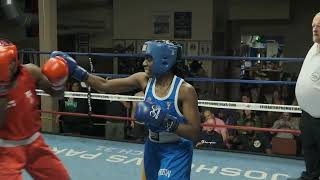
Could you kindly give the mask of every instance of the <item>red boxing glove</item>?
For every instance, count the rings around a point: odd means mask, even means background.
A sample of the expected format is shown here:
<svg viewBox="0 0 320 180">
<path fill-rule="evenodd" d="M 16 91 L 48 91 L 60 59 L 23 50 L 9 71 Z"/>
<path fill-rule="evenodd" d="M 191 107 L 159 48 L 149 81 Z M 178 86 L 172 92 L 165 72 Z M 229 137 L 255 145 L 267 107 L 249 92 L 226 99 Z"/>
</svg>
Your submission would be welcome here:
<svg viewBox="0 0 320 180">
<path fill-rule="evenodd" d="M 51 83 L 53 87 L 53 89 L 58 90 L 64 89 L 65 83 L 67 81 L 69 72 L 67 63 L 62 57 L 58 56 L 51 58 L 44 64 L 42 68 L 42 72 L 48 79 Z"/>
</svg>

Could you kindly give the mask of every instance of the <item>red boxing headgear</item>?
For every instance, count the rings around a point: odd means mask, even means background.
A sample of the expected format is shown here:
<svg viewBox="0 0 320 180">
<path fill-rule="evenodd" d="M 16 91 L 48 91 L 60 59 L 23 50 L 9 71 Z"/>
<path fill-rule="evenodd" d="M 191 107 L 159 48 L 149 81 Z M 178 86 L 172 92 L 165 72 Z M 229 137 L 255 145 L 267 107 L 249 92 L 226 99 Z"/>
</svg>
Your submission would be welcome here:
<svg viewBox="0 0 320 180">
<path fill-rule="evenodd" d="M 11 62 L 14 61 L 15 61 L 16 65 L 17 68 L 18 64 L 18 54 L 17 49 L 15 45 L 9 41 L 4 39 L 0 39 L 0 85 L 6 85 L 10 83 L 10 79 L 11 77 L 10 72 L 11 74 L 9 67 Z"/>
</svg>

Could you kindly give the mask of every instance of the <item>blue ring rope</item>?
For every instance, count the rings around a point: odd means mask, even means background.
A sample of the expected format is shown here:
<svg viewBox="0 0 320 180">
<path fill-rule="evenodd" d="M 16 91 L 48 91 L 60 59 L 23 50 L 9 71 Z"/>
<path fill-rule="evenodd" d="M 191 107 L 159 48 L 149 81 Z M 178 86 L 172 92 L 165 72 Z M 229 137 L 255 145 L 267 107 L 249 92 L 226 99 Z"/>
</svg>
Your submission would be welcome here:
<svg viewBox="0 0 320 180">
<path fill-rule="evenodd" d="M 267 61 L 282 61 L 295 62 L 299 62 L 303 61 L 303 58 L 276 58 L 264 57 L 260 58 L 256 57 L 245 57 L 225 56 L 189 56 L 185 57 L 182 57 L 186 59 L 201 60 L 229 60 L 233 61 L 244 60 L 253 60 L 258 61 L 256 60 Z M 196 77 L 194 78 L 184 78 L 188 81 L 208 82 L 225 83 L 233 83 L 256 84 L 277 84 L 294 85 L 297 83 L 294 81 L 280 81 L 258 80 L 252 80 L 230 79 L 222 79 L 210 78 Z M 105 53 L 86 53 L 70 52 L 66 52 L 71 55 L 90 56 L 97 56 L 120 57 L 132 57 L 141 58 L 145 56 L 141 54 L 127 54 Z M 117 78 L 126 77 L 129 75 L 123 74 L 110 74 L 94 73 L 97 75 L 104 77 L 108 77 Z M 19 51 L 19 53 L 40 54 L 50 54 L 50 52 L 32 51 Z M 130 60 L 137 60 L 135 59 L 127 59 Z"/>
<path fill-rule="evenodd" d="M 256 61 L 277 61 L 296 62 L 303 62 L 304 58 L 281 58 L 261 57 L 249 57 L 229 56 L 183 56 L 182 59 L 193 60 L 200 60 L 209 61 L 214 60 L 233 61 L 245 60 Z M 66 52 L 66 53 L 71 55 L 88 56 L 98 56 L 113 57 L 117 57 L 136 58 L 142 58 L 145 56 L 142 54 L 128 54 L 108 53 L 86 53 L 70 52 Z M 32 51 L 25 51 L 21 50 L 23 51 L 19 51 L 19 53 L 36 54 L 49 54 L 52 52 Z M 135 59 L 126 59 L 129 60 L 137 60 Z"/>
<path fill-rule="evenodd" d="M 235 83 L 254 84 L 281 84 L 290 85 L 294 85 L 297 83 L 294 81 L 278 81 L 260 80 L 248 80 L 230 79 L 225 79 L 207 78 L 199 77 L 196 77 L 192 78 L 185 78 L 186 81 L 203 82 L 207 82 L 226 83 Z M 122 74 L 110 74 L 98 73 L 94 73 L 94 74 L 102 77 L 121 78 L 127 77 L 130 75 Z"/>
</svg>

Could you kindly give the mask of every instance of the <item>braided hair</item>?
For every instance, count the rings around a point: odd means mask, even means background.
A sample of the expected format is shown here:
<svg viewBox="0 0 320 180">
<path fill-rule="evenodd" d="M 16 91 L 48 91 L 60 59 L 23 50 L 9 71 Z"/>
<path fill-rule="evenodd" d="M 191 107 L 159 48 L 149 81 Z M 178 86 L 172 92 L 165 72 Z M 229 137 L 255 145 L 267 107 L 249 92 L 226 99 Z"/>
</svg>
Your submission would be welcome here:
<svg viewBox="0 0 320 180">
<path fill-rule="evenodd" d="M 172 43 L 178 47 L 177 52 L 176 64 L 172 67 L 172 72 L 176 75 L 182 78 L 184 78 L 190 76 L 190 74 L 188 70 L 188 68 L 185 64 L 184 58 L 183 60 L 182 57 L 182 47 L 178 42 L 172 41 L 170 42 Z"/>
</svg>

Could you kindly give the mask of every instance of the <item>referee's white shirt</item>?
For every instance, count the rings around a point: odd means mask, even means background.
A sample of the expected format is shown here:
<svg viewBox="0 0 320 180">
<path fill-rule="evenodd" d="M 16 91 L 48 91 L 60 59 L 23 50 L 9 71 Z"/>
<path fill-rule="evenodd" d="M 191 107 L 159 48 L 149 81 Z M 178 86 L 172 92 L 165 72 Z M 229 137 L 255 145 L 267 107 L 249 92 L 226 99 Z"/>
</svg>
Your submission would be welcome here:
<svg viewBox="0 0 320 180">
<path fill-rule="evenodd" d="M 310 48 L 301 68 L 296 85 L 295 92 L 298 103 L 301 109 L 305 111 L 315 118 L 320 118 L 320 44 L 314 43 L 314 45 Z"/>
</svg>

